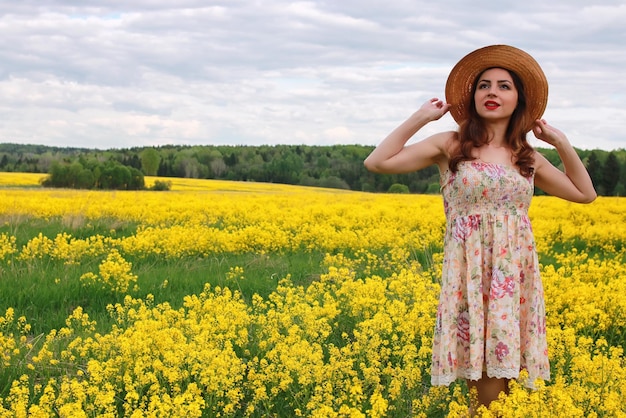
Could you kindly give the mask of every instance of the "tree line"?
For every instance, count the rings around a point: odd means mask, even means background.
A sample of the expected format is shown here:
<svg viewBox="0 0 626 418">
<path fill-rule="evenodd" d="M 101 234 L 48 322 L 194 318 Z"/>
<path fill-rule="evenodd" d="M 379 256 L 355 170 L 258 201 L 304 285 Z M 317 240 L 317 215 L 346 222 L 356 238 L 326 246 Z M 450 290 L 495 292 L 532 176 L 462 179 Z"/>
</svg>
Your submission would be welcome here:
<svg viewBox="0 0 626 418">
<path fill-rule="evenodd" d="M 47 177 L 42 182 L 42 186 L 47 187 L 85 189 L 124 190 L 141 190 L 145 188 L 145 181 L 143 173 L 139 169 L 132 167 L 128 167 L 116 161 L 112 160 L 101 163 L 94 161 L 84 161 L 81 157 L 78 161 L 67 163 L 53 162 L 51 166 Z"/>
<path fill-rule="evenodd" d="M 367 171 L 362 162 L 372 150 L 373 146 L 353 145 L 313 146 L 305 145 L 292 145 L 232 146 L 222 145 L 141 147 L 103 150 L 84 148 L 70 148 L 4 143 L 0 147 L 0 171 L 49 173 L 48 181 L 56 176 L 67 181 L 60 187 L 105 188 L 143 189 L 143 176 L 178 177 L 278 183 L 377 192 L 439 193 L 439 173 L 435 166 L 413 173 L 397 175 L 379 175 Z M 612 196 L 626 196 L 626 150 L 577 150 L 590 174 L 599 195 Z M 555 149 L 537 149 L 554 164 L 560 166 L 560 159 Z"/>
</svg>

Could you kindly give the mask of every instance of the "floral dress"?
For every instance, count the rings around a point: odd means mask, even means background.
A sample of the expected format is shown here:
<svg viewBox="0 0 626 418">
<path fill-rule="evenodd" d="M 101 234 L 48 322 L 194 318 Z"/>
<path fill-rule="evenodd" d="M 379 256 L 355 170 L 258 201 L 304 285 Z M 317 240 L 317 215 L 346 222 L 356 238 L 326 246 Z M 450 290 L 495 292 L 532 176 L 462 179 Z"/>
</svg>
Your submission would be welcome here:
<svg viewBox="0 0 626 418">
<path fill-rule="evenodd" d="M 525 385 L 532 388 L 535 379 L 549 380 L 550 372 L 547 351 L 544 297 L 534 239 L 527 211 L 533 194 L 533 179 L 523 177 L 515 167 L 474 160 L 459 163 L 456 174 L 448 170 L 440 175 L 447 224 L 445 238 L 442 284 L 433 342 L 433 360 L 431 374 L 433 385 L 448 385 L 458 378 L 479 380 L 484 370 L 489 377 L 514 379 L 518 377 L 521 369 L 527 369 L 529 378 Z"/>
</svg>

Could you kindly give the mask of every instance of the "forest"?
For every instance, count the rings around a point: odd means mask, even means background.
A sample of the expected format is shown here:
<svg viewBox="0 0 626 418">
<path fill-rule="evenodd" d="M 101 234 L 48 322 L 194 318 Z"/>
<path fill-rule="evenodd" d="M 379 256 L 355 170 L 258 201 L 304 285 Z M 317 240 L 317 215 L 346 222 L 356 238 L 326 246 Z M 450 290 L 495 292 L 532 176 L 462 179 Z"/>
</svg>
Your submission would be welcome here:
<svg viewBox="0 0 626 418">
<path fill-rule="evenodd" d="M 374 192 L 417 193 L 439 194 L 439 170 L 434 166 L 415 173 L 399 175 L 381 175 L 368 172 L 363 165 L 363 161 L 372 150 L 373 146 L 349 145 L 315 146 L 311 145 L 265 145 L 261 146 L 223 145 L 139 147 L 107 150 L 7 143 L 0 143 L 0 171 L 50 173 L 63 167 L 69 172 L 81 173 L 81 181 L 72 183 L 75 188 L 93 188 L 97 185 L 112 184 L 111 176 L 120 173 L 131 178 L 130 184 L 135 188 L 144 183 L 141 175 L 150 176 L 196 178 L 278 183 Z M 576 149 L 588 170 L 599 195 L 608 196 L 626 196 L 626 148 L 612 151 Z M 560 166 L 560 159 L 555 149 L 540 149 L 540 152 L 555 165 Z M 109 173 L 108 180 L 104 181 L 103 173 Z M 536 194 L 543 194 L 542 190 L 536 190 Z"/>
</svg>

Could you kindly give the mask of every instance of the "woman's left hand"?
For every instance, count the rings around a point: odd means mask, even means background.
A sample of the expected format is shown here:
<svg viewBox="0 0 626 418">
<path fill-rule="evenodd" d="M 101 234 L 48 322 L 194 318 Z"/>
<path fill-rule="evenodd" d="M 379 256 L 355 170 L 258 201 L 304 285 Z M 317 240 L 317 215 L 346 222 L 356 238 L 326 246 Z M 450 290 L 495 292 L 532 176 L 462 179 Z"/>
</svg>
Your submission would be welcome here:
<svg viewBox="0 0 626 418">
<path fill-rule="evenodd" d="M 567 142 L 567 138 L 565 134 L 556 128 L 550 125 L 543 119 L 536 120 L 532 130 L 536 138 L 537 138 L 555 147 L 557 147 L 564 142 Z"/>
</svg>

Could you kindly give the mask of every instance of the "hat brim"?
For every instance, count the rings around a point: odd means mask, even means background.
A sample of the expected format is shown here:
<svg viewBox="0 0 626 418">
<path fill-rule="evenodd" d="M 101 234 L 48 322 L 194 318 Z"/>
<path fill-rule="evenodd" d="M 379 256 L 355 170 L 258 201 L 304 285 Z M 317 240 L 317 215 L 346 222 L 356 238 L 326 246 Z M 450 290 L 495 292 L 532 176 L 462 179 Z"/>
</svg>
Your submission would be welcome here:
<svg viewBox="0 0 626 418">
<path fill-rule="evenodd" d="M 455 121 L 460 124 L 469 118 L 469 107 L 473 99 L 472 94 L 473 85 L 477 77 L 485 70 L 491 68 L 502 68 L 516 73 L 522 81 L 526 98 L 528 121 L 526 132 L 530 131 L 535 120 L 541 118 L 547 105 L 548 95 L 548 83 L 543 71 L 535 59 L 523 50 L 507 45 L 492 45 L 475 50 L 464 57 L 453 67 L 447 79 L 445 93 L 447 102 L 451 105 L 450 112 Z"/>
</svg>

